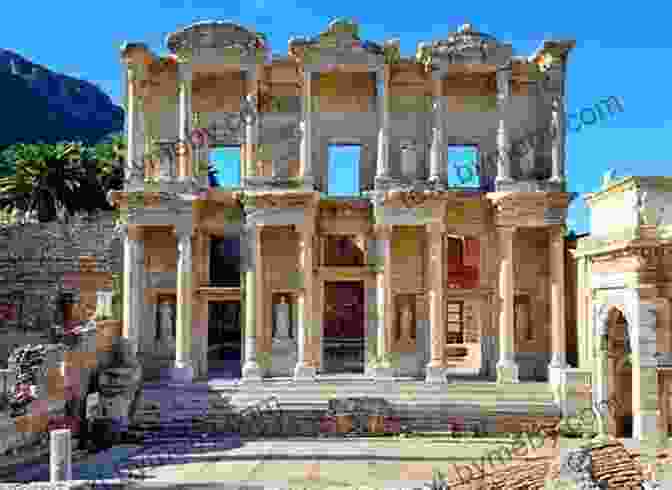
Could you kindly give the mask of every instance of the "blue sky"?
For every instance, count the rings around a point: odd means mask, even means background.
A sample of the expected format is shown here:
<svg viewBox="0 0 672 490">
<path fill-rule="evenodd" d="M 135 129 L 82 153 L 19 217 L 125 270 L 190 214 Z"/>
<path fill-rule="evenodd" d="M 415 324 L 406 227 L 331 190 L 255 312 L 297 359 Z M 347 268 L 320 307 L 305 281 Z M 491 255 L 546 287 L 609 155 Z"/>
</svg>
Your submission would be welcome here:
<svg viewBox="0 0 672 490">
<path fill-rule="evenodd" d="M 603 172 L 613 168 L 617 175 L 670 175 L 670 155 L 662 143 L 672 136 L 671 99 L 667 96 L 670 47 L 668 12 L 654 3 L 638 2 L 639 9 L 620 9 L 613 3 L 567 1 L 555 8 L 536 2 L 514 2 L 408 3 L 404 6 L 343 0 L 335 2 L 260 0 L 239 3 L 210 0 L 120 0 L 107 4 L 101 12 L 89 2 L 67 0 L 60 2 L 40 2 L 39 6 L 18 2 L 8 2 L 3 7 L 3 17 L 7 20 L 0 31 L 0 46 L 14 50 L 31 60 L 57 71 L 86 79 L 97 84 L 117 102 L 121 102 L 119 46 L 125 41 L 145 41 L 155 53 L 166 53 L 163 43 L 166 35 L 179 27 L 198 20 L 232 20 L 266 33 L 275 52 L 286 53 L 288 38 L 293 35 L 313 35 L 321 32 L 333 17 L 350 17 L 359 22 L 361 37 L 378 42 L 399 35 L 404 56 L 414 53 L 417 42 L 443 38 L 463 23 L 472 23 L 476 29 L 493 35 L 501 41 L 512 42 L 517 55 L 528 55 L 546 38 L 576 38 L 577 45 L 570 58 L 567 91 L 567 109 L 573 111 L 592 106 L 602 97 L 613 95 L 623 100 L 624 112 L 575 133 L 569 132 L 567 144 L 567 173 L 570 190 L 582 193 L 597 190 Z M 579 198 L 572 206 L 568 224 L 579 232 L 588 231 L 588 214 Z"/>
</svg>

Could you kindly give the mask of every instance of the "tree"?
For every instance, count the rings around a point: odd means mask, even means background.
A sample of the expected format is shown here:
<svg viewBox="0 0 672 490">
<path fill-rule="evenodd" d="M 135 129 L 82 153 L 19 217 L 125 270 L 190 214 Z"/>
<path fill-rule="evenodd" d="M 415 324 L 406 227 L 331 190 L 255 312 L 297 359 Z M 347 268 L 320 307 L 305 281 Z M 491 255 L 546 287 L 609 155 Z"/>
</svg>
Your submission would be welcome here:
<svg viewBox="0 0 672 490">
<path fill-rule="evenodd" d="M 0 209 L 16 209 L 22 211 L 24 215 L 35 211 L 40 222 L 52 221 L 59 215 L 72 215 L 78 208 L 78 192 L 84 176 L 81 161 L 82 143 L 60 143 L 56 144 L 17 144 L 3 152 L 6 156 L 9 152 L 14 160 L 15 174 L 0 178 Z"/>
</svg>

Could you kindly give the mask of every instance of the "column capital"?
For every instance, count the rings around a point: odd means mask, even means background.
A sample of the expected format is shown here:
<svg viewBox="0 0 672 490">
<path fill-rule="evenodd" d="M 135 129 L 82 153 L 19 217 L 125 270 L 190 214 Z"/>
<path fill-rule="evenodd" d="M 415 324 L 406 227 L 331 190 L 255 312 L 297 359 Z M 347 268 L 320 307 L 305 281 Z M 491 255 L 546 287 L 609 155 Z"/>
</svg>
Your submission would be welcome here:
<svg viewBox="0 0 672 490">
<path fill-rule="evenodd" d="M 132 225 L 124 224 L 120 226 L 120 230 L 129 240 L 138 241 L 142 241 L 144 238 L 144 229 L 137 225 Z"/>
<path fill-rule="evenodd" d="M 564 239 L 566 228 L 564 224 L 559 225 L 554 225 L 548 227 L 549 238 L 553 246 L 556 246 L 564 244 Z"/>
<path fill-rule="evenodd" d="M 183 239 L 187 236 L 190 238 L 196 233 L 192 225 L 186 226 L 175 225 L 173 229 L 173 233 L 177 238 L 179 240 Z"/>
<path fill-rule="evenodd" d="M 178 82 L 189 82 L 193 81 L 193 69 L 191 61 L 187 61 L 178 63 L 177 68 L 177 76 Z"/>
<path fill-rule="evenodd" d="M 374 224 L 374 236 L 379 239 L 390 239 L 390 235 L 392 234 L 393 229 L 393 225 L 385 224 Z"/>
<path fill-rule="evenodd" d="M 496 228 L 499 236 L 503 236 L 505 237 L 510 236 L 512 237 L 515 233 L 517 231 L 517 227 L 513 226 L 497 226 Z"/>
</svg>

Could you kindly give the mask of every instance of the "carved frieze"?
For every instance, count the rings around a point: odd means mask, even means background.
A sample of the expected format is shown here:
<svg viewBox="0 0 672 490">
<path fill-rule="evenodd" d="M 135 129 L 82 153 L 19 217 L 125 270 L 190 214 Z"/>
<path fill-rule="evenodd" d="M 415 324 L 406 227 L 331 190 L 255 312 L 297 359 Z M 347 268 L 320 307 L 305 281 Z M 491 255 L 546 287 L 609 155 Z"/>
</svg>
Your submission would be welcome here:
<svg viewBox="0 0 672 490">
<path fill-rule="evenodd" d="M 567 193 L 515 193 L 500 192 L 491 194 L 487 197 L 493 202 L 495 212 L 495 220 L 497 225 L 526 226 L 542 226 L 562 224 L 565 222 L 567 210 L 571 196 Z"/>
<path fill-rule="evenodd" d="M 270 193 L 248 194 L 243 195 L 241 200 L 245 208 L 255 208 L 259 209 L 268 208 L 294 208 L 311 207 L 315 204 L 316 198 L 314 193 L 300 193 L 288 192 L 286 193 Z"/>
</svg>

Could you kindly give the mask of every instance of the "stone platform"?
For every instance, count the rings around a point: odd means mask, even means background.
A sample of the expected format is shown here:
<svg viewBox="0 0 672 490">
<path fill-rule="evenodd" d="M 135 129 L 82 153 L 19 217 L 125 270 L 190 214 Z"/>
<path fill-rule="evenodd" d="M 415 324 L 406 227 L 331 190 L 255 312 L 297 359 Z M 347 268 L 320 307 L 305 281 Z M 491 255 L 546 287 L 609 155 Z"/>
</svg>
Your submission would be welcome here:
<svg viewBox="0 0 672 490">
<path fill-rule="evenodd" d="M 292 435 L 318 435 L 320 419 L 330 410 L 330 400 L 354 398 L 383 398 L 392 412 L 401 418 L 401 424 L 409 430 L 421 432 L 442 431 L 474 431 L 491 433 L 512 432 L 522 430 L 540 420 L 546 424 L 560 418 L 560 412 L 547 383 L 522 383 L 501 385 L 485 381 L 457 382 L 440 385 L 427 384 L 422 380 L 403 378 L 383 382 L 360 376 L 318 376 L 314 382 L 296 382 L 291 378 L 275 378 L 249 383 L 235 379 L 215 378 L 191 384 L 186 387 L 152 384 L 143 386 L 143 401 L 136 419 L 139 423 L 168 424 L 194 418 L 210 424 L 214 430 L 231 431 L 231 418 L 266 400 L 275 399 L 285 421 L 283 430 L 290 430 Z M 271 409 L 263 417 L 272 417 Z"/>
</svg>

